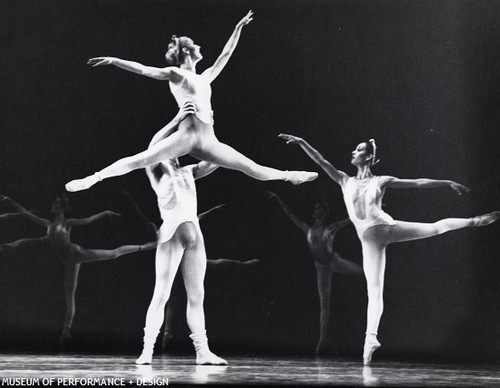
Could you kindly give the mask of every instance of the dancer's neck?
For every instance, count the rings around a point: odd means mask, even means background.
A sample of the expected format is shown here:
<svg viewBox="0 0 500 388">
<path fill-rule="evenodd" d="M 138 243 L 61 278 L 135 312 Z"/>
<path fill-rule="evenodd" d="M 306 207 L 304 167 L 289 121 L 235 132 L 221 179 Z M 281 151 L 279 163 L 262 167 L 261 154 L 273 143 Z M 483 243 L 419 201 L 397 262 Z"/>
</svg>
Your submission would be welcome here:
<svg viewBox="0 0 500 388">
<path fill-rule="evenodd" d="M 358 171 L 355 177 L 355 179 L 361 180 L 373 177 L 373 175 L 368 165 L 365 166 L 359 167 L 358 166 Z"/>
</svg>

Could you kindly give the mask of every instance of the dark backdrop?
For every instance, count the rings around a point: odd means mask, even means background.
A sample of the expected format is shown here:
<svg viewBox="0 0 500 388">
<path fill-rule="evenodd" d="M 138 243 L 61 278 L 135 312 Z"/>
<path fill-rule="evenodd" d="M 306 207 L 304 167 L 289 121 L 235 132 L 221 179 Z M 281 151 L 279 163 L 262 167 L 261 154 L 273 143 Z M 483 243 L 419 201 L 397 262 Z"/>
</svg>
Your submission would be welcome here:
<svg viewBox="0 0 500 388">
<path fill-rule="evenodd" d="M 319 180 L 296 187 L 284 182 L 259 182 L 233 171 L 220 170 L 198 183 L 200 212 L 223 202 L 228 205 L 202 221 L 209 257 L 262 260 L 258 266 L 244 270 L 209 269 L 205 280 L 207 327 L 212 348 L 219 354 L 312 354 L 317 339 L 319 307 L 313 262 L 307 250 L 305 237 L 264 194 L 267 189 L 277 192 L 303 220 L 310 222 L 314 202 L 325 198 L 332 206 L 334 220 L 347 217 L 340 190 L 299 148 L 285 145 L 277 136 L 282 131 L 303 136 L 337 167 L 351 174 L 350 152 L 359 142 L 374 137 L 378 142 L 381 161 L 373 172 L 408 178 L 452 179 L 471 187 L 471 193 L 460 198 L 450 189 L 391 191 L 385 197 L 386 210 L 396 219 L 428 222 L 449 216 L 467 217 L 499 208 L 500 116 L 498 108 L 499 72 L 500 3 L 496 1 L 321 1 L 317 0 L 229 1 L 110 1 L 39 1 L 9 0 L 0 2 L 0 155 L 0 190 L 44 217 L 50 217 L 50 202 L 64 191 L 64 182 L 90 174 L 119 158 L 144 149 L 152 135 L 178 111 L 167 84 L 110 67 L 92 68 L 85 65 L 89 57 L 107 55 L 165 67 L 164 53 L 171 34 L 188 35 L 203 47 L 199 71 L 212 64 L 239 20 L 252 8 L 255 20 L 243 30 L 239 45 L 226 68 L 212 85 L 217 137 L 260 163 L 280 168 L 320 171 Z M 493 358 L 500 356 L 498 296 L 499 225 L 476 230 L 464 230 L 431 239 L 388 247 L 384 313 L 380 328 L 381 356 Z M 107 262 L 82 265 L 74 326 L 74 349 L 89 351 L 139 351 L 145 315 L 154 283 L 154 254 L 146 252 Z M 62 268 L 48 250 L 31 249 L 0 255 L 0 349 L 53 350 L 62 326 L 64 310 Z M 112 247 L 123 243 L 146 241 L 142 228 L 134 220 L 120 190 L 127 189 L 150 219 L 159 222 L 154 195 L 142 170 L 104 182 L 87 191 L 70 194 L 74 216 L 83 217 L 107 209 L 124 212 L 123 220 L 106 220 L 74 230 L 73 239 L 88 247 Z M 331 354 L 359 357 L 365 330 L 366 288 L 363 280 L 335 275 L 332 292 Z M 341 255 L 361 264 L 360 246 L 352 226 L 339 233 L 336 248 Z M 41 236 L 43 231 L 21 222 L 0 225 L 2 243 L 26 236 Z M 190 349 L 182 309 L 178 316 L 179 348 Z"/>
</svg>

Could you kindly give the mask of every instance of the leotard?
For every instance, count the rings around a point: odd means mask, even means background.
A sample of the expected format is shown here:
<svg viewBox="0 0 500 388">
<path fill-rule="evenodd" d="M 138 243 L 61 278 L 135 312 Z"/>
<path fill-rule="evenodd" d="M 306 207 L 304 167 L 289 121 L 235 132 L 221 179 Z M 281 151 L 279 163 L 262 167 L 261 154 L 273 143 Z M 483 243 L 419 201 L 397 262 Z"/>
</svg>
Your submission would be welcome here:
<svg viewBox="0 0 500 388">
<path fill-rule="evenodd" d="M 364 232 L 368 229 L 374 226 L 383 224 L 388 225 L 393 225 L 396 223 L 393 218 L 381 209 L 382 198 L 384 193 L 379 186 L 379 176 L 372 176 L 360 192 L 355 193 L 353 186 L 354 177 L 350 177 L 342 188 L 344 199 L 349 216 L 356 229 L 359 238 L 362 240 Z M 359 218 L 354 203 L 356 199 L 358 205 L 357 209 L 360 211 Z M 354 198 L 354 194 L 357 194 L 357 198 Z"/>
</svg>

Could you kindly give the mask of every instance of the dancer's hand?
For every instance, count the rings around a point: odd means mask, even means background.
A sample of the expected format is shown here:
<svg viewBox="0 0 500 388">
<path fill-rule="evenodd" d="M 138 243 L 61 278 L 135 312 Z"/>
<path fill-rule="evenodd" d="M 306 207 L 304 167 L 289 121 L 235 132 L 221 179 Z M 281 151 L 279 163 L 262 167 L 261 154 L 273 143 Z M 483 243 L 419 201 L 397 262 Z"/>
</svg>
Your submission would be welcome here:
<svg viewBox="0 0 500 388">
<path fill-rule="evenodd" d="M 451 188 L 460 195 L 462 195 L 463 193 L 467 193 L 471 190 L 465 186 L 460 184 L 453 181 L 451 181 L 450 184 L 450 188 Z"/>
<path fill-rule="evenodd" d="M 237 25 L 238 27 L 242 27 L 248 25 L 253 19 L 253 12 L 251 9 L 244 18 L 239 21 Z"/>
<path fill-rule="evenodd" d="M 299 137 L 287 134 L 280 133 L 278 136 L 286 141 L 286 144 L 298 144 L 303 141 L 303 139 Z"/>
<path fill-rule="evenodd" d="M 93 67 L 106 65 L 110 65 L 114 62 L 112 61 L 116 58 L 110 57 L 97 57 L 93 58 L 90 58 L 87 63 L 87 64 L 92 66 Z"/>
<path fill-rule="evenodd" d="M 1 195 L 0 193 L 0 202 L 3 201 L 8 201 L 12 200 L 7 196 L 5 195 Z"/>
<path fill-rule="evenodd" d="M 275 193 L 271 191 L 267 190 L 266 193 L 266 197 L 269 199 L 274 199 L 272 198 L 279 199 L 279 196 Z"/>
<path fill-rule="evenodd" d="M 180 122 L 185 119 L 188 115 L 197 113 L 196 112 L 196 107 L 194 103 L 192 101 L 188 100 L 182 106 L 176 116 L 176 120 Z"/>
</svg>

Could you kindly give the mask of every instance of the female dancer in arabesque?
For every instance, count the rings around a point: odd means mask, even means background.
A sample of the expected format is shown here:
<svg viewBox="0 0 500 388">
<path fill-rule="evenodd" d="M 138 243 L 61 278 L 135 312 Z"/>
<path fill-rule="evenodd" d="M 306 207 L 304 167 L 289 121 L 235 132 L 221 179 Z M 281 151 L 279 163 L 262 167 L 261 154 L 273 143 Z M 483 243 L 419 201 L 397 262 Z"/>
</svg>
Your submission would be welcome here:
<svg viewBox="0 0 500 388">
<path fill-rule="evenodd" d="M 156 241 L 138 245 L 126 245 L 111 249 L 92 249 L 84 248 L 71 241 L 71 231 L 74 226 L 82 226 L 90 224 L 104 217 L 115 216 L 120 214 L 107 210 L 89 217 L 76 219 L 67 217 L 69 206 L 68 200 L 64 197 L 57 197 L 52 204 L 53 221 L 39 217 L 29 211 L 12 199 L 6 196 L 0 195 L 0 201 L 9 203 L 19 211 L 15 213 L 0 214 L 0 220 L 8 220 L 20 216 L 35 224 L 41 225 L 46 228 L 46 235 L 38 238 L 23 238 L 10 243 L 0 244 L 0 250 L 18 249 L 29 246 L 41 247 L 48 244 L 65 269 L 64 285 L 66 308 L 64 323 L 59 342 L 60 349 L 64 350 L 71 337 L 70 333 L 76 310 L 75 296 L 81 264 L 114 259 L 127 254 L 141 251 L 154 249 L 158 245 Z"/>
<path fill-rule="evenodd" d="M 333 274 L 338 273 L 357 275 L 362 276 L 363 272 L 362 268 L 354 262 L 342 258 L 334 249 L 334 240 L 337 232 L 351 223 L 349 218 L 337 222 L 329 223 L 327 220 L 330 210 L 327 202 L 319 202 L 315 204 L 313 214 L 314 223 L 310 225 L 300 219 L 293 213 L 285 202 L 276 194 L 269 191 L 268 196 L 276 199 L 283 210 L 290 220 L 305 233 L 310 251 L 316 268 L 317 280 L 317 287 L 319 295 L 320 305 L 320 336 L 315 351 L 318 356 L 324 349 L 326 345 L 328 336 L 328 326 L 330 321 L 331 311 L 331 294 L 332 278 Z"/>
<path fill-rule="evenodd" d="M 382 198 L 387 188 L 425 188 L 450 187 L 459 194 L 469 191 L 466 187 L 450 180 L 416 179 L 401 179 L 391 176 L 374 176 L 371 171 L 371 166 L 378 162 L 376 155 L 376 145 L 374 140 L 360 143 L 352 153 L 351 163 L 357 168 L 357 176 L 351 177 L 335 168 L 315 149 L 302 138 L 285 134 L 279 134 L 288 143 L 300 145 L 307 155 L 319 165 L 341 187 L 349 216 L 355 227 L 362 246 L 363 260 L 363 267 L 367 283 L 368 299 L 366 335 L 363 356 L 364 365 L 370 364 L 373 352 L 381 346 L 376 337 L 383 309 L 383 297 L 384 277 L 386 261 L 386 247 L 391 243 L 422 239 L 459 229 L 484 226 L 497 221 L 500 217 L 500 210 L 471 218 L 448 218 L 432 223 L 424 223 L 396 221 L 381 209 Z"/>
<path fill-rule="evenodd" d="M 66 184 L 66 189 L 71 192 L 87 189 L 103 179 L 125 174 L 136 169 L 145 168 L 165 160 L 173 159 L 188 154 L 198 159 L 213 163 L 226 168 L 240 171 L 258 180 L 283 180 L 298 184 L 317 179 L 317 172 L 295 171 L 283 171 L 259 165 L 224 143 L 219 142 L 214 133 L 211 104 L 211 83 L 219 74 L 226 65 L 238 42 L 242 28 L 252 20 L 252 10 L 236 25 L 234 31 L 214 65 L 200 74 L 196 74 L 196 65 L 203 58 L 200 52 L 200 46 L 194 44 L 190 38 L 173 36 L 166 54 L 167 62 L 173 66 L 162 68 L 156 68 L 112 57 L 99 57 L 90 59 L 88 63 L 93 66 L 113 65 L 126 70 L 156 79 L 169 81 L 170 89 L 180 107 L 187 101 L 192 101 L 195 106 L 195 114 L 190 115 L 179 124 L 177 132 L 139 154 L 121 159 L 98 172 L 85 178 L 74 180 Z"/>
</svg>

